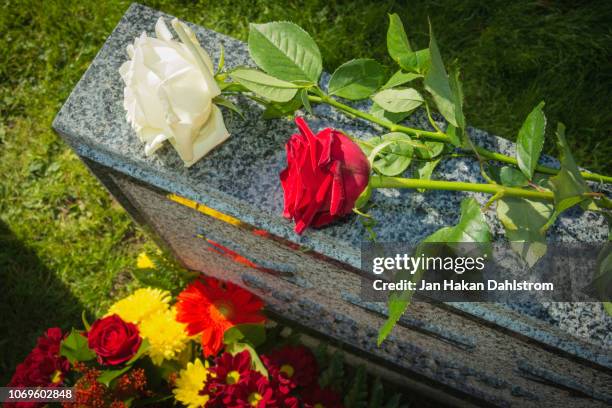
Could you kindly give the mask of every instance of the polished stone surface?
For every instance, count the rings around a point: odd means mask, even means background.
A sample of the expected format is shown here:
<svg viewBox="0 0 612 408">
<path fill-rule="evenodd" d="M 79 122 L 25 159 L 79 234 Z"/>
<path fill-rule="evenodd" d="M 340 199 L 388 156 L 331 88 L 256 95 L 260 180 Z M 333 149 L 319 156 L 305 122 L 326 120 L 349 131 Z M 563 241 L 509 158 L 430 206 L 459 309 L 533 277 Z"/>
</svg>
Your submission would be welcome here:
<svg viewBox="0 0 612 408">
<path fill-rule="evenodd" d="M 163 148 L 153 157 L 145 158 L 144 147 L 126 121 L 123 106 L 123 85 L 117 69 L 128 58 L 124 47 L 143 31 L 153 36 L 154 23 L 162 13 L 134 3 L 119 23 L 56 117 L 53 125 L 80 155 L 163 189 L 191 199 L 238 218 L 248 223 L 332 258 L 358 267 L 360 260 L 360 243 L 368 237 L 357 217 L 351 217 L 328 228 L 308 231 L 302 236 L 296 235 L 290 222 L 282 218 L 282 195 L 278 175 L 285 163 L 284 143 L 296 129 L 292 122 L 285 120 L 264 121 L 261 117 L 262 108 L 244 98 L 234 99 L 245 113 L 245 120 L 224 110 L 227 126 L 231 134 L 229 140 L 191 168 L 185 168 L 175 151 L 170 147 Z M 434 192 L 420 193 L 413 191 L 388 189 L 375 192 L 372 214 L 378 223 L 375 228 L 379 241 L 417 242 L 439 228 L 456 222 L 460 201 L 468 193 Z M 598 304 L 564 305 L 548 304 L 520 307 L 521 311 L 538 317 L 595 343 L 612 345 L 612 321 Z M 602 216 L 573 209 L 559 219 L 549 233 L 549 239 L 557 241 L 605 241 L 609 231 Z M 216 62 L 221 44 L 225 49 L 228 67 L 251 64 L 245 44 L 222 34 L 191 25 L 201 42 Z M 382 131 L 366 123 L 348 118 L 325 107 L 315 107 L 315 116 L 306 116 L 314 131 L 330 125 L 357 137 L 369 137 Z M 482 182 L 476 161 L 468 157 L 446 160 L 434 173 L 434 178 L 465 181 Z M 514 144 L 475 129 L 470 129 L 471 136 L 477 144 L 509 154 L 514 154 Z M 424 116 L 418 112 L 409 122 L 420 127 L 428 127 Z M 487 216 L 499 239 L 501 228 L 491 211 Z M 485 195 L 474 194 L 482 204 L 486 199 Z M 545 164 L 555 164 L 551 158 L 543 158 Z M 478 305 L 463 305 L 468 311 Z"/>
</svg>

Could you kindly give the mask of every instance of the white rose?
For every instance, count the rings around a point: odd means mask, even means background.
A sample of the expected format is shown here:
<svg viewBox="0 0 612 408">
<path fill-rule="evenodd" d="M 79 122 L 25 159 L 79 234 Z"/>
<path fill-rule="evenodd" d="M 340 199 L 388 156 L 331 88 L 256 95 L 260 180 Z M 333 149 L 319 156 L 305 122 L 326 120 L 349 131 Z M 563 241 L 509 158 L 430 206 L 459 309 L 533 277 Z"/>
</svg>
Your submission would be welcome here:
<svg viewBox="0 0 612 408">
<path fill-rule="evenodd" d="M 162 146 L 163 142 L 168 139 L 188 168 L 229 136 L 220 110 L 213 102 L 213 98 L 221 93 L 214 78 L 211 58 L 197 41 L 194 35 L 187 26 L 175 19 L 172 24 L 182 43 L 175 40 L 161 17 L 157 22 L 155 28 L 157 38 L 149 37 L 144 33 L 126 48 L 130 59 L 121 66 L 119 71 L 125 83 L 124 94 L 124 106 L 127 112 L 127 119 L 145 146 L 145 154 L 149 156 Z"/>
</svg>

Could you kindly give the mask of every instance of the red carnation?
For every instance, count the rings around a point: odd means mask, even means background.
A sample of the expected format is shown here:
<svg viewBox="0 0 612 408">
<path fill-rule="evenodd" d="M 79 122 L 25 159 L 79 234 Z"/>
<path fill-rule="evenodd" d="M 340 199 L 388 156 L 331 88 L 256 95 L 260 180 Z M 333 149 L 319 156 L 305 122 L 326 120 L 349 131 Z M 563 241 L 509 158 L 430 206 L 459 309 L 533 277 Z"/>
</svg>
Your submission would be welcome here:
<svg viewBox="0 0 612 408">
<path fill-rule="evenodd" d="M 308 387 L 316 380 L 318 370 L 316 359 L 312 353 L 307 347 L 301 346 L 286 346 L 267 355 L 263 355 L 262 359 L 269 372 L 271 381 L 279 390 L 282 394 L 287 394 L 293 389 L 297 387 Z"/>
<path fill-rule="evenodd" d="M 197 280 L 189 285 L 178 296 L 178 301 L 176 305 L 177 313 L 176 321 L 187 324 L 187 332 L 191 336 L 201 333 L 203 352 L 206 357 L 218 354 L 223 345 L 223 337 L 226 330 L 236 325 L 252 323 L 265 323 L 265 318 L 261 313 L 264 304 L 258 297 L 230 282 L 223 283 L 213 278 L 207 278 L 203 280 Z"/>
<path fill-rule="evenodd" d="M 97 355 L 99 363 L 105 365 L 115 365 L 123 363 L 131 359 L 137 352 L 142 342 L 138 328 L 135 324 L 123 321 L 118 315 L 114 314 L 104 318 L 96 320 L 92 325 L 87 335 L 89 347 L 94 350 Z"/>
<path fill-rule="evenodd" d="M 67 359 L 59 355 L 60 344 L 64 336 L 60 328 L 50 328 L 38 340 L 36 346 L 24 360 L 24 361 L 17 366 L 15 372 L 8 385 L 10 387 L 22 388 L 25 387 L 56 387 L 62 385 L 65 376 L 71 368 Z M 4 405 L 25 408 L 41 406 L 41 403 L 25 402 L 21 403 L 8 403 Z"/>
<path fill-rule="evenodd" d="M 284 217 L 295 220 L 295 233 L 301 234 L 308 226 L 320 227 L 330 223 L 341 217 L 351 213 L 356 200 L 368 185 L 370 169 L 369 162 L 359 146 L 338 130 L 327 128 L 314 135 L 304 120 L 299 117 L 295 120 L 301 134 L 294 134 L 286 144 L 287 168 L 280 173 L 282 187 L 284 191 Z"/>
<path fill-rule="evenodd" d="M 206 387 L 203 393 L 208 394 L 211 398 L 209 404 L 214 405 L 222 402 L 225 387 L 243 383 L 247 380 L 251 371 L 251 359 L 249 351 L 245 350 L 235 355 L 226 352 L 215 359 L 215 364 L 210 368 L 211 375 L 206 384 Z"/>
<path fill-rule="evenodd" d="M 341 397 L 336 393 L 328 388 L 322 389 L 317 385 L 316 385 L 302 392 L 303 397 L 304 408 L 343 408 Z"/>
<path fill-rule="evenodd" d="M 274 390 L 271 386 L 267 378 L 258 372 L 250 370 L 242 382 L 223 387 L 216 398 L 211 398 L 205 407 L 209 408 L 281 408 L 276 398 Z"/>
</svg>

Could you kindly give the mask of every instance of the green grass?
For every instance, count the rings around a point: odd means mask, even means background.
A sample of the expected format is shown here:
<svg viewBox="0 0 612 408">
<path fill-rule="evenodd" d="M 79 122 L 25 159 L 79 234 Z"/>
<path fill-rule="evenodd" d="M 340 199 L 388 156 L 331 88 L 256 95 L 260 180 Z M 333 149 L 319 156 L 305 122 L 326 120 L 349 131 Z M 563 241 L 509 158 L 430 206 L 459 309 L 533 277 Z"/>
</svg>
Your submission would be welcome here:
<svg viewBox="0 0 612 408">
<path fill-rule="evenodd" d="M 116 1 L 5 1 L 0 7 L 1 46 L 0 51 L 0 178 L 0 271 L 3 293 L 0 305 L 0 383 L 7 382 L 17 361 L 21 360 L 45 327 L 56 324 L 65 328 L 79 323 L 81 307 L 93 315 L 101 313 L 113 297 L 124 292 L 132 280 L 130 272 L 136 256 L 146 239 L 69 149 L 49 128 L 53 117 L 130 2 Z M 539 100 L 545 99 L 549 124 L 561 119 L 568 125 L 570 141 L 580 164 L 592 169 L 612 174 L 611 112 L 612 72 L 611 6 L 605 1 L 580 2 L 455 0 L 412 2 L 316 1 L 283 3 L 247 0 L 202 2 L 168 1 L 149 2 L 153 7 L 245 40 L 249 21 L 293 20 L 311 33 L 320 45 L 328 71 L 350 58 L 369 56 L 389 64 L 385 46 L 386 13 L 394 11 L 402 15 L 411 40 L 421 48 L 427 45 L 427 16 L 431 19 L 446 61 L 456 60 L 463 70 L 468 123 L 512 139 L 525 116 Z"/>
</svg>

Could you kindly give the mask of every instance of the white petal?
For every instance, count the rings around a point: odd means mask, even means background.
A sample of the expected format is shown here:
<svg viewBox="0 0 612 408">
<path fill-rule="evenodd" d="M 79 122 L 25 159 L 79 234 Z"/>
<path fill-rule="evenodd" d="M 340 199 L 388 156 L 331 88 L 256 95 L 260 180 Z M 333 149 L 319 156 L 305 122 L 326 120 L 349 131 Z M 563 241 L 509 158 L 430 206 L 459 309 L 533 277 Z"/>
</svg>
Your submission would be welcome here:
<svg viewBox="0 0 612 408">
<path fill-rule="evenodd" d="M 222 114 L 220 110 L 217 106 L 214 105 L 209 119 L 205 125 L 201 130 L 193 145 L 193 159 L 190 161 L 185 161 L 185 166 L 189 167 L 212 150 L 214 148 L 229 138 L 229 134 L 224 123 Z"/>
<path fill-rule="evenodd" d="M 148 156 L 152 155 L 156 151 L 163 146 L 163 142 L 169 138 L 168 136 L 162 133 L 153 138 L 150 142 L 146 143 L 145 148 L 145 155 Z"/>
<path fill-rule="evenodd" d="M 157 21 L 155 27 L 156 37 L 163 40 L 169 41 L 173 39 L 173 35 L 172 34 L 166 25 L 164 20 L 161 16 Z"/>
</svg>

